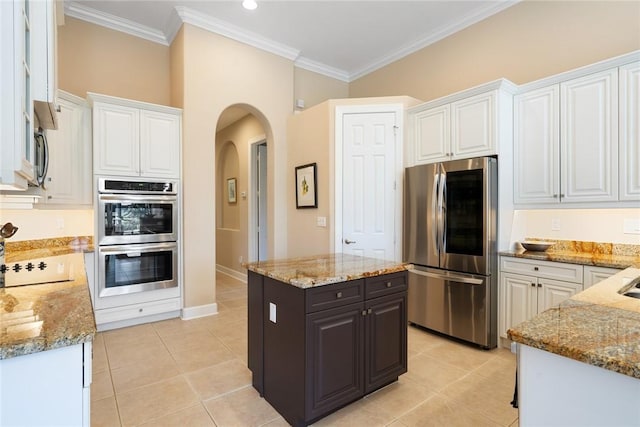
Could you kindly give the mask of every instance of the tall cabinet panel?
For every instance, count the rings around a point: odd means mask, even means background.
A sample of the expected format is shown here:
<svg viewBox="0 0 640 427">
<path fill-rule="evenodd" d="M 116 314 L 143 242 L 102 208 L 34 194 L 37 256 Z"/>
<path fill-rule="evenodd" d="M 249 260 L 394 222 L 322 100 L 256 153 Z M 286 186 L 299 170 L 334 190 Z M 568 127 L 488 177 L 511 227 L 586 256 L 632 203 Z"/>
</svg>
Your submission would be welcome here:
<svg viewBox="0 0 640 427">
<path fill-rule="evenodd" d="M 130 176 L 139 173 L 139 153 L 138 144 L 140 131 L 139 124 L 140 113 L 138 109 L 119 105 L 95 103 L 93 108 L 94 134 L 94 174 Z"/>
<path fill-rule="evenodd" d="M 515 172 L 514 176 L 515 202 L 555 203 L 559 200 L 558 196 L 560 173 L 559 166 L 559 88 L 557 84 L 549 87 L 518 95 L 514 99 L 514 115 L 516 126 L 514 126 L 514 137 L 517 142 L 514 146 Z"/>
<path fill-rule="evenodd" d="M 621 200 L 631 200 L 636 201 L 640 200 L 640 62 L 636 62 L 620 67 L 619 73 L 620 83 L 619 139 L 620 154 L 619 158 L 620 172 L 620 190 L 619 194 Z"/>
<path fill-rule="evenodd" d="M 617 201 L 617 168 L 618 154 L 617 150 L 618 132 L 617 120 L 618 114 L 618 69 L 614 69 L 561 83 L 561 138 L 564 142 L 561 146 L 561 158 L 563 174 L 561 196 L 567 203 L 574 200 L 585 201 Z"/>
</svg>

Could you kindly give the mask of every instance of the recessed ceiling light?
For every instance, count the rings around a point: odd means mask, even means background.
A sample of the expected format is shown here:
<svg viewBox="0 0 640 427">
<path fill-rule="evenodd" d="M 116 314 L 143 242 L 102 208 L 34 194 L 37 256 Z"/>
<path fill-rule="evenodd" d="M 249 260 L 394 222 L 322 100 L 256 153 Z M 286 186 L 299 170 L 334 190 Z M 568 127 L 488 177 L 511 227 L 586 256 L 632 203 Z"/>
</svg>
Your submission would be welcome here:
<svg viewBox="0 0 640 427">
<path fill-rule="evenodd" d="M 257 2 L 254 0 L 243 0 L 242 5 L 245 9 L 250 10 L 255 10 L 257 7 Z"/>
</svg>

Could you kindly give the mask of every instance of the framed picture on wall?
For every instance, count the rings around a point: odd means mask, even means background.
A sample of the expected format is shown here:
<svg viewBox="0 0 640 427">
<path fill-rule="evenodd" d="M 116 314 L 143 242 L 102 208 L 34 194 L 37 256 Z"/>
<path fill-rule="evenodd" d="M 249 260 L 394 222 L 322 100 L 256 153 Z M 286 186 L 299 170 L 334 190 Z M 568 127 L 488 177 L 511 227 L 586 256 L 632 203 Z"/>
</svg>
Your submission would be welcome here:
<svg viewBox="0 0 640 427">
<path fill-rule="evenodd" d="M 296 197 L 296 208 L 300 209 L 303 208 L 317 208 L 317 164 L 315 163 L 295 167 Z"/>
<path fill-rule="evenodd" d="M 227 181 L 228 199 L 228 203 L 236 203 L 237 200 L 236 195 L 236 178 L 228 178 Z"/>
</svg>

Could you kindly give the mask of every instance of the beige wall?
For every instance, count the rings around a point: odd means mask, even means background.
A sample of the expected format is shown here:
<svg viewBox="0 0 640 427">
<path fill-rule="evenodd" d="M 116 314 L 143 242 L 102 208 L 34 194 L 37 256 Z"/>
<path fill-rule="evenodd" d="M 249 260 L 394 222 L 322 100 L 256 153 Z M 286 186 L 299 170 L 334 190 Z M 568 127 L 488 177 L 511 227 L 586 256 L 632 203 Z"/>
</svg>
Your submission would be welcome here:
<svg viewBox="0 0 640 427">
<path fill-rule="evenodd" d="M 640 1 L 523 1 L 487 19 L 355 81 L 350 84 L 350 97 L 395 95 L 400 94 L 412 96 L 427 101 L 503 77 L 517 84 L 521 84 L 640 49 Z"/>
<path fill-rule="evenodd" d="M 268 201 L 269 257 L 281 257 L 286 255 L 286 121 L 292 112 L 293 86 L 293 65 L 290 61 L 187 24 L 178 43 L 182 43 L 183 59 L 183 157 L 184 243 L 185 307 L 192 307 L 215 303 L 215 214 L 216 210 L 215 173 L 215 138 L 217 121 L 223 110 L 232 105 L 242 105 L 255 116 L 264 129 L 268 146 Z"/>
<path fill-rule="evenodd" d="M 10 222 L 19 228 L 18 232 L 11 238 L 11 242 L 29 240 L 34 240 L 58 237 L 71 236 L 93 236 L 93 210 L 89 209 L 69 210 L 33 209 L 27 210 L 0 209 L 0 224 Z"/>
<path fill-rule="evenodd" d="M 120 32 L 67 17 L 63 26 L 58 27 L 58 76 L 60 88 L 79 96 L 84 97 L 88 91 L 165 105 L 170 105 L 170 56 L 168 47 Z"/>
<path fill-rule="evenodd" d="M 216 135 L 216 163 L 218 167 L 216 206 L 217 215 L 216 242 L 216 262 L 218 266 L 222 266 L 241 274 L 245 274 L 246 270 L 242 268 L 239 258 L 248 261 L 248 199 L 241 194 L 248 194 L 248 185 L 250 161 L 250 143 L 261 137 L 265 132 L 260 122 L 252 115 L 248 115 L 233 124 L 219 131 Z M 236 178 L 237 203 L 229 203 L 227 199 L 227 178 Z M 233 157 L 232 150 L 235 154 L 235 161 Z"/>
<path fill-rule="evenodd" d="M 310 71 L 296 67 L 294 70 L 294 106 L 296 100 L 301 99 L 305 102 L 305 109 L 330 99 L 349 98 L 349 84 L 345 82 L 338 80 Z"/>
</svg>

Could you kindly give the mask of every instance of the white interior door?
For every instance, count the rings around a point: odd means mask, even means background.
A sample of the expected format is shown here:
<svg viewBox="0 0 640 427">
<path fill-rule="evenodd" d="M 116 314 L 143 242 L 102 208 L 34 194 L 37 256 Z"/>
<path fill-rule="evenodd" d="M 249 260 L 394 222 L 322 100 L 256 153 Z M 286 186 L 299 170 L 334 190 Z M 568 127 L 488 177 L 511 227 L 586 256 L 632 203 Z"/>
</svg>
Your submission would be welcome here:
<svg viewBox="0 0 640 427">
<path fill-rule="evenodd" d="M 396 258 L 395 238 L 396 234 L 396 210 L 397 205 L 396 190 L 396 113 L 391 111 L 381 112 L 349 113 L 342 115 L 342 252 L 369 257 L 392 260 Z"/>
</svg>

